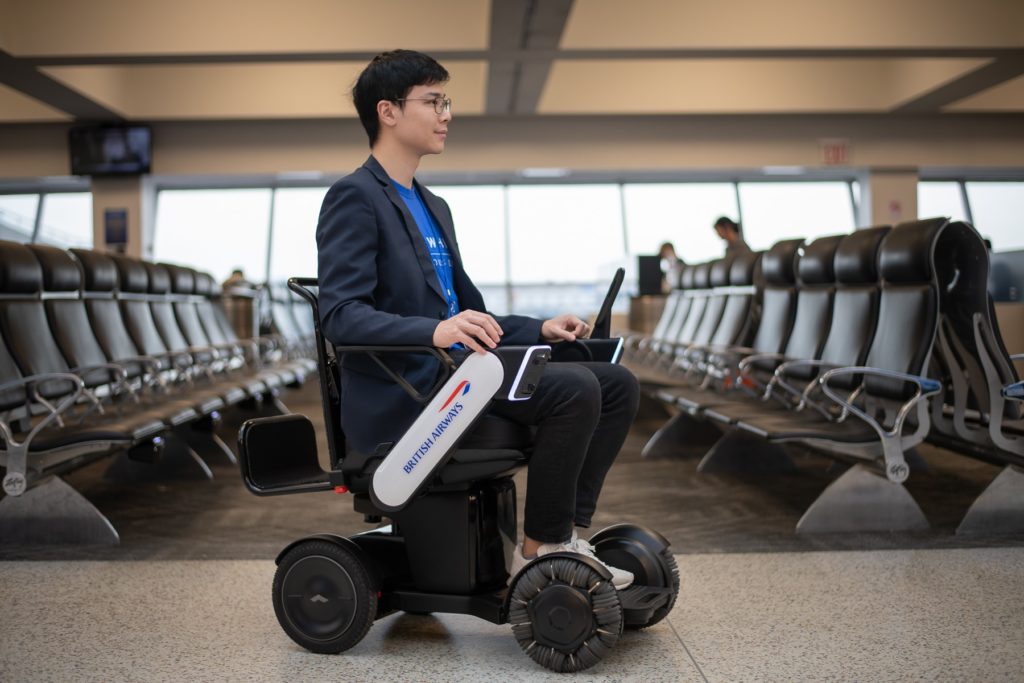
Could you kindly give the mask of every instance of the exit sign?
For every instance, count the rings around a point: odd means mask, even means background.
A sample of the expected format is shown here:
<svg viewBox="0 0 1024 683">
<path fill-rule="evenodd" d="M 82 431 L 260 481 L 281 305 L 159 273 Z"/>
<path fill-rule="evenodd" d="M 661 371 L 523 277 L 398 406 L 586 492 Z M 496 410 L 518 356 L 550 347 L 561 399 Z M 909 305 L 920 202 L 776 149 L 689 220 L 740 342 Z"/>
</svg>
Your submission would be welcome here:
<svg viewBox="0 0 1024 683">
<path fill-rule="evenodd" d="M 851 153 L 849 141 L 845 139 L 827 139 L 819 141 L 820 149 L 820 159 L 823 166 L 847 166 L 851 164 Z"/>
</svg>

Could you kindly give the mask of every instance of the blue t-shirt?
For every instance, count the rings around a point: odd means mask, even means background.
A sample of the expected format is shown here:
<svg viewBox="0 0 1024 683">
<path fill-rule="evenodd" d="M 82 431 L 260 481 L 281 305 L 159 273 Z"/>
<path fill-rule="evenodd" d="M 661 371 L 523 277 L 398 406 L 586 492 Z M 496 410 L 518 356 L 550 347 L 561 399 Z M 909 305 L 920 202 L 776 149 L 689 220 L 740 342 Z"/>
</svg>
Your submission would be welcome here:
<svg viewBox="0 0 1024 683">
<path fill-rule="evenodd" d="M 436 222 L 428 210 L 415 187 L 407 188 L 392 180 L 393 184 L 409 210 L 417 225 L 423 238 L 448 305 L 449 317 L 457 315 L 460 309 L 455 290 L 453 264 L 450 251 Z"/>
</svg>

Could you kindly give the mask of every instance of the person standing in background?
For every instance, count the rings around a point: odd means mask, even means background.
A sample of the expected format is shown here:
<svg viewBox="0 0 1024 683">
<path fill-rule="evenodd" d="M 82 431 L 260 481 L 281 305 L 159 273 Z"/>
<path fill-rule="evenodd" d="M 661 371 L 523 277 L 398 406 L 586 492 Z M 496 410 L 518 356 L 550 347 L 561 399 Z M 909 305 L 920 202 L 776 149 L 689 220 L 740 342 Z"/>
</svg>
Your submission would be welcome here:
<svg viewBox="0 0 1024 683">
<path fill-rule="evenodd" d="M 743 238 L 740 224 L 725 216 L 722 216 L 715 221 L 714 228 L 719 237 L 725 242 L 725 256 L 732 256 L 751 251 L 749 247 Z"/>
</svg>

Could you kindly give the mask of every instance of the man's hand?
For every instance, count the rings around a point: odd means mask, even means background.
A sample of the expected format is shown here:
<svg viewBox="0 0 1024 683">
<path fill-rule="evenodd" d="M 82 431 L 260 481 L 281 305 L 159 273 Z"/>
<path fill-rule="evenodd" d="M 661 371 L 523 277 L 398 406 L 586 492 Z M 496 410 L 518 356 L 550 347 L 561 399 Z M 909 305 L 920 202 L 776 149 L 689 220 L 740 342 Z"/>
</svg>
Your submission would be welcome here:
<svg viewBox="0 0 1024 683">
<path fill-rule="evenodd" d="M 433 334 L 433 345 L 439 348 L 447 349 L 457 343 L 461 343 L 475 352 L 484 353 L 485 347 L 494 348 L 498 345 L 503 332 L 495 319 L 488 314 L 470 310 L 464 310 L 455 316 L 439 323 Z"/>
<path fill-rule="evenodd" d="M 589 326 L 579 318 L 571 314 L 564 314 L 542 322 L 541 336 L 544 341 L 552 342 L 567 341 L 574 341 L 578 338 L 586 338 L 590 332 Z"/>
</svg>

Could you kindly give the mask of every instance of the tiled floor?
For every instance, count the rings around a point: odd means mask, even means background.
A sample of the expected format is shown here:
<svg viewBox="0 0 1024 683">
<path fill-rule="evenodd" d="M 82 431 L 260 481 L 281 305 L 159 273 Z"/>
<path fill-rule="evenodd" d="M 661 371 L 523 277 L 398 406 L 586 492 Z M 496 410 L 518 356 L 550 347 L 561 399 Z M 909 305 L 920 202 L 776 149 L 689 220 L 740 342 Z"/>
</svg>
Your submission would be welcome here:
<svg viewBox="0 0 1024 683">
<path fill-rule="evenodd" d="M 683 582 L 679 601 L 667 620 L 647 631 L 626 633 L 606 660 L 579 676 L 592 681 L 917 681 L 1020 681 L 1024 668 L 1024 549 L 995 549 L 696 555 L 678 555 Z M 213 560 L 120 562 L 0 562 L 0 602 L 3 606 L 0 670 L 4 681 L 150 681 L 195 680 L 218 681 L 478 681 L 499 676 L 505 681 L 567 680 L 540 667 L 519 650 L 508 626 L 496 626 L 472 617 L 392 615 L 376 623 L 362 642 L 343 656 L 313 655 L 296 646 L 278 627 L 269 598 L 273 561 Z"/>
<path fill-rule="evenodd" d="M 801 513 L 836 475 L 830 460 L 798 452 L 796 472 L 752 475 L 699 474 L 692 459 L 642 460 L 639 450 L 661 422 L 639 420 L 608 478 L 595 521 L 596 528 L 625 520 L 663 531 L 677 556 L 683 581 L 680 599 L 668 619 L 646 632 L 626 634 L 605 661 L 579 676 L 594 681 L 1022 681 L 1024 672 L 1024 535 L 956 535 L 956 525 L 971 501 L 1000 470 L 929 446 L 921 449 L 930 469 L 915 472 L 906 485 L 933 524 L 928 532 L 800 535 L 793 532 Z M 222 455 L 211 458 L 213 481 L 184 477 L 115 481 L 104 477 L 105 461 L 74 472 L 66 478 L 109 518 L 122 537 L 113 547 L 13 546 L 0 540 L 0 682 L 45 681 L 315 680 L 390 681 L 568 680 L 542 669 L 520 650 L 509 628 L 470 617 L 392 615 L 375 624 L 363 642 L 343 656 L 314 656 L 290 641 L 277 624 L 269 595 L 275 556 L 290 541 L 315 532 L 353 533 L 367 528 L 346 497 L 331 493 L 257 498 L 243 489 L 238 472 Z M 294 410 L 317 414 L 316 386 L 286 398 Z"/>
</svg>

